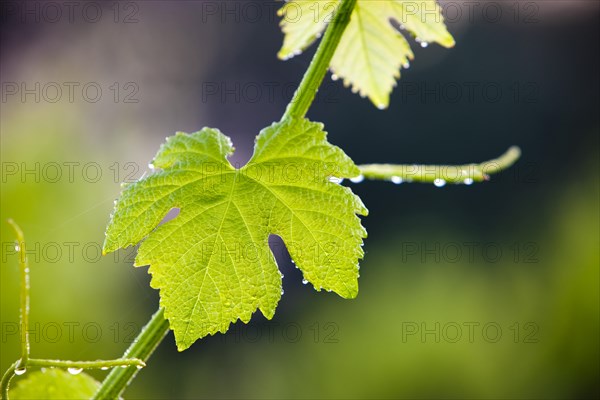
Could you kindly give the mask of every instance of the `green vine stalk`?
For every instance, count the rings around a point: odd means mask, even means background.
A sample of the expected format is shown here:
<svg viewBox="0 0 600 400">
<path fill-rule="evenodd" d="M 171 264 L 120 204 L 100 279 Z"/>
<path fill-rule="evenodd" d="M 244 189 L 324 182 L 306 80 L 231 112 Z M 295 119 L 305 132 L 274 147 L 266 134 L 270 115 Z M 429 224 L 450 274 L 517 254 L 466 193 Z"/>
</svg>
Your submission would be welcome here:
<svg viewBox="0 0 600 400">
<path fill-rule="evenodd" d="M 131 345 L 124 354 L 124 358 L 133 358 L 145 361 L 147 360 L 169 331 L 169 326 L 168 322 L 164 317 L 164 309 L 159 309 L 151 318 Z M 137 367 L 115 368 L 109 373 L 96 393 L 93 399 L 117 399 L 135 376 L 139 369 Z"/>
</svg>

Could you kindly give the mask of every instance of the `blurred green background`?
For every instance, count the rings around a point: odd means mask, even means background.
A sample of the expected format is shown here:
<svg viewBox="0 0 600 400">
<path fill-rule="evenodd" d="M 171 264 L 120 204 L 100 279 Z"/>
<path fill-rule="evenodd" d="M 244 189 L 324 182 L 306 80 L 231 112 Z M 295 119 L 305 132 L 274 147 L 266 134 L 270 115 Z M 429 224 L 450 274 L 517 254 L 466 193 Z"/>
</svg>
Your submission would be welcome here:
<svg viewBox="0 0 600 400">
<path fill-rule="evenodd" d="M 414 47 L 416 58 L 399 83 L 388 111 L 380 111 L 328 77 L 308 117 L 325 123 L 330 141 L 344 149 L 356 162 L 455 163 L 489 160 L 514 143 L 522 147 L 524 157 L 510 170 L 481 185 L 435 187 L 431 185 L 372 182 L 351 185 L 371 211 L 363 221 L 368 230 L 358 298 L 351 301 L 306 287 L 280 246 L 275 251 L 283 273 L 285 293 L 272 322 L 257 314 L 248 327 L 237 323 L 228 334 L 206 338 L 179 354 L 170 334 L 125 394 L 125 398 L 336 398 L 595 398 L 599 397 L 599 159 L 598 2 L 581 1 L 482 3 L 477 6 L 443 1 L 457 45 L 452 49 Z M 157 307 L 159 294 L 148 286 L 147 268 L 132 268 L 133 249 L 100 258 L 103 235 L 120 182 L 140 178 L 164 138 L 178 130 L 191 132 L 206 126 L 217 127 L 232 138 L 237 150 L 231 162 L 243 164 L 250 156 L 255 134 L 280 117 L 314 50 L 284 63 L 275 56 L 281 42 L 275 2 L 193 1 L 79 2 L 71 16 L 60 2 L 61 19 L 39 2 L 29 1 L 30 13 L 23 13 L 20 2 L 2 2 L 1 73 L 1 152 L 2 164 L 1 219 L 14 218 L 24 230 L 28 241 L 32 286 L 32 352 L 35 357 L 77 359 L 118 358 Z M 3 371 L 18 358 L 18 271 L 12 231 L 2 222 L 1 314 L 2 332 L 0 367 Z"/>
</svg>

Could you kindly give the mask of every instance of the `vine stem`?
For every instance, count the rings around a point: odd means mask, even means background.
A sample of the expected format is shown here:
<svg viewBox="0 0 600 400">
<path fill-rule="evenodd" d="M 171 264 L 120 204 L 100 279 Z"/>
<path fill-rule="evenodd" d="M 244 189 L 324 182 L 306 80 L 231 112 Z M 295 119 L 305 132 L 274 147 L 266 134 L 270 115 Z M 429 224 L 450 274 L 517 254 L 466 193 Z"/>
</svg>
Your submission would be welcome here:
<svg viewBox="0 0 600 400">
<path fill-rule="evenodd" d="M 321 84 L 344 31 L 349 22 L 351 13 L 357 0 L 342 0 L 332 21 L 327 28 L 325 33 L 312 61 L 292 99 L 288 105 L 282 119 L 295 118 L 303 118 L 311 105 Z M 124 358 L 132 358 L 146 361 L 164 338 L 169 329 L 168 321 L 164 317 L 164 309 L 160 308 L 142 330 L 134 342 L 124 354 Z M 137 373 L 138 368 L 134 367 L 114 368 L 105 379 L 93 398 L 97 400 L 114 399 L 119 397 Z"/>
<path fill-rule="evenodd" d="M 29 329 L 30 290 L 30 286 L 28 262 L 26 255 L 24 234 L 20 228 L 12 219 L 8 219 L 7 222 L 14 230 L 17 240 L 16 247 L 19 258 L 20 280 L 20 302 L 21 344 L 21 358 L 17 367 L 18 368 L 27 364 L 30 352 Z"/>
<path fill-rule="evenodd" d="M 169 323 L 164 317 L 164 309 L 160 308 L 151 318 L 125 353 L 123 358 L 134 358 L 146 362 L 168 332 L 169 328 Z M 94 399 L 102 400 L 111 399 L 117 399 L 129 384 L 135 376 L 139 369 L 135 366 L 121 368 L 115 368 L 109 373 L 94 396 Z"/>
<path fill-rule="evenodd" d="M 20 359 L 11 365 L 4 374 L 0 382 L 1 392 L 1 398 L 8 400 L 8 393 L 10 382 L 15 375 L 15 372 L 20 362 Z"/>
<path fill-rule="evenodd" d="M 11 226 L 15 233 L 17 241 L 16 248 L 19 259 L 20 281 L 20 325 L 21 347 L 21 358 L 10 366 L 3 376 L 0 382 L 0 392 L 3 399 L 8 399 L 8 393 L 10 382 L 15 375 L 17 370 L 25 368 L 28 361 L 30 352 L 29 329 L 29 316 L 30 298 L 29 294 L 30 288 L 28 261 L 26 256 L 25 241 L 23 232 L 19 226 L 12 219 L 8 219 L 7 223 Z"/>
<path fill-rule="evenodd" d="M 8 393 L 10 381 L 16 375 L 16 371 L 30 367 L 70 368 L 82 370 L 85 369 L 105 369 L 117 367 L 125 367 L 132 366 L 139 370 L 147 365 L 144 361 L 137 359 L 131 359 L 123 358 L 111 360 L 79 361 L 29 358 L 26 364 L 23 364 L 22 359 L 14 362 L 4 374 L 0 383 L 2 399 L 8 399 Z"/>
<path fill-rule="evenodd" d="M 354 178 L 355 181 L 364 179 L 377 180 L 386 180 L 394 183 L 411 182 L 418 182 L 433 183 L 440 187 L 447 183 L 462 184 L 470 184 L 489 180 L 489 176 L 504 170 L 508 168 L 512 165 L 519 159 L 521 152 L 517 146 L 512 146 L 500 157 L 477 164 L 453 165 L 410 165 L 376 164 L 358 165 L 361 174 L 358 178 Z"/>
<path fill-rule="evenodd" d="M 332 58 L 344 32 L 350 20 L 351 14 L 355 6 L 356 0 L 342 0 L 334 16 L 332 21 L 328 26 L 321 42 L 312 60 L 310 65 L 292 99 L 288 105 L 284 114 L 282 120 L 290 117 L 297 118 L 303 118 L 311 105 L 325 76 Z"/>
<path fill-rule="evenodd" d="M 133 366 L 137 368 L 142 368 L 146 366 L 145 362 L 139 359 L 131 358 L 122 358 L 110 360 L 79 361 L 46 359 L 36 359 L 30 358 L 28 362 L 27 366 L 40 367 L 54 367 L 63 368 L 86 369 L 100 369 L 118 367 L 124 367 Z"/>
</svg>

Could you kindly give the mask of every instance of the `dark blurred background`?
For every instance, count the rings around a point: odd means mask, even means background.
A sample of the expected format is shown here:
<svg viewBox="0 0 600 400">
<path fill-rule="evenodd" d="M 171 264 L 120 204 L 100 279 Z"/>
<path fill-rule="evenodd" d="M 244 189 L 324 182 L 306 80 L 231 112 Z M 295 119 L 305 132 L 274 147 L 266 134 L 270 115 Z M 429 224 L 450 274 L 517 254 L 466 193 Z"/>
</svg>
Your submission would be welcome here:
<svg viewBox="0 0 600 400">
<path fill-rule="evenodd" d="M 228 334 L 203 339 L 179 354 L 170 334 L 125 394 L 125 398 L 358 398 L 595 398 L 599 397 L 599 161 L 598 1 L 441 2 L 457 47 L 448 50 L 435 45 L 422 49 L 411 40 L 416 57 L 392 95 L 390 108 L 383 112 L 327 77 L 308 116 L 325 124 L 331 142 L 343 148 L 356 162 L 449 163 L 478 162 L 497 156 L 514 143 L 523 149 L 521 161 L 485 184 L 437 187 L 423 184 L 349 183 L 371 211 L 363 221 L 368 230 L 358 298 L 351 301 L 306 287 L 281 248 L 275 249 L 283 273 L 285 293 L 272 322 L 257 314 L 249 325 L 235 324 Z M 241 165 L 249 159 L 257 131 L 280 118 L 315 49 L 284 63 L 275 57 L 282 40 L 275 11 L 282 3 L 243 1 L 94 1 L 88 2 L 2 1 L 1 56 L 1 219 L 14 218 L 26 232 L 32 273 L 32 352 L 35 357 L 86 359 L 119 357 L 158 305 L 158 293 L 149 287 L 146 268 L 132 268 L 134 249 L 99 257 L 105 227 L 121 182 L 139 179 L 165 137 L 179 130 L 190 132 L 215 126 L 231 137 L 237 150 L 231 161 Z M 18 268 L 12 231 L 2 222 L 1 314 L 2 332 L 0 368 L 3 372 L 18 356 Z"/>
</svg>

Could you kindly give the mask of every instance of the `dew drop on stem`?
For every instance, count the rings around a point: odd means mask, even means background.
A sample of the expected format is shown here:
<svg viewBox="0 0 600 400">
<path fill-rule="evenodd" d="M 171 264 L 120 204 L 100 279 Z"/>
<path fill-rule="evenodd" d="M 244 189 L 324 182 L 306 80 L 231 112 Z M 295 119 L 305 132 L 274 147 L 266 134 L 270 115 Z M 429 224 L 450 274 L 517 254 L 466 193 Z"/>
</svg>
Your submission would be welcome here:
<svg viewBox="0 0 600 400">
<path fill-rule="evenodd" d="M 67 369 L 68 372 L 73 375 L 76 375 L 82 372 L 84 370 L 81 368 L 76 368 L 72 367 Z"/>
<path fill-rule="evenodd" d="M 433 181 L 435 182 L 433 182 L 436 187 L 442 187 L 446 185 L 446 181 L 443 179 L 438 178 Z"/>
</svg>

